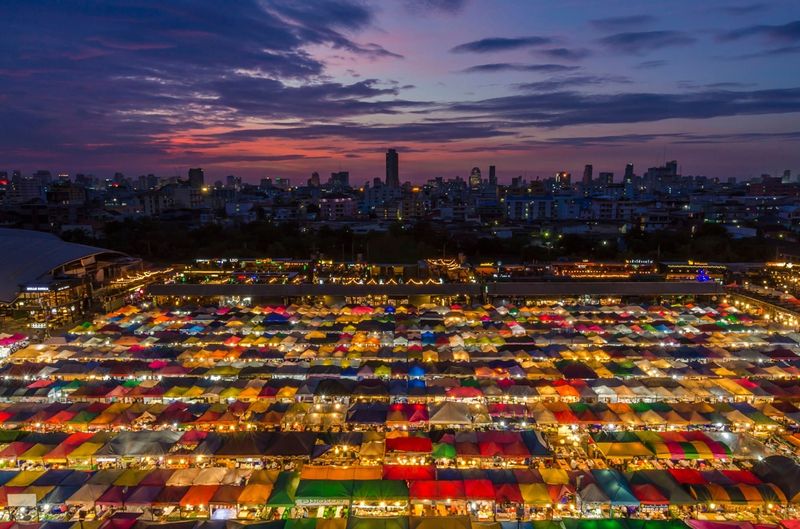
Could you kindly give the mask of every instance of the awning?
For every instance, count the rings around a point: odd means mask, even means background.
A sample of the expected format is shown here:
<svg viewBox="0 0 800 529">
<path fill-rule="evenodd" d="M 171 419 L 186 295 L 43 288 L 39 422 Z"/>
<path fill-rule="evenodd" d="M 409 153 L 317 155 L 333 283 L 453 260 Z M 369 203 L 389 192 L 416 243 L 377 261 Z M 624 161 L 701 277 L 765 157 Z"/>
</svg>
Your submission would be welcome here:
<svg viewBox="0 0 800 529">
<path fill-rule="evenodd" d="M 547 485 L 543 483 L 527 483 L 523 484 L 519 484 L 518 486 L 524 503 L 531 505 L 546 505 L 552 503 L 552 500 Z"/>
<path fill-rule="evenodd" d="M 273 486 L 270 484 L 263 484 L 257 483 L 255 484 L 247 484 L 242 490 L 237 500 L 238 505 L 262 505 L 266 503 L 272 491 Z"/>
<path fill-rule="evenodd" d="M 462 481 L 446 481 L 422 480 L 411 482 L 409 488 L 409 496 L 412 500 L 427 501 L 461 500 L 465 499 L 465 495 L 464 486 Z"/>
<path fill-rule="evenodd" d="M 336 504 L 349 502 L 352 496 L 353 484 L 352 480 L 301 480 L 296 490 L 295 499 L 297 504 L 314 504 L 318 503 L 325 504 Z"/>
<path fill-rule="evenodd" d="M 190 507 L 205 506 L 209 504 L 211 499 L 217 490 L 219 485 L 195 485 L 190 487 L 184 496 L 180 500 L 179 505 L 186 508 Z"/>
<path fill-rule="evenodd" d="M 353 481 L 352 492 L 352 501 L 359 501 L 378 502 L 383 501 L 407 501 L 409 497 L 409 492 L 408 487 L 405 481 L 397 480 L 359 480 Z"/>
<path fill-rule="evenodd" d="M 270 496 L 266 504 L 269 507 L 294 506 L 295 502 L 295 494 L 300 481 L 299 474 L 295 472 L 281 472 L 276 481 Z"/>
</svg>

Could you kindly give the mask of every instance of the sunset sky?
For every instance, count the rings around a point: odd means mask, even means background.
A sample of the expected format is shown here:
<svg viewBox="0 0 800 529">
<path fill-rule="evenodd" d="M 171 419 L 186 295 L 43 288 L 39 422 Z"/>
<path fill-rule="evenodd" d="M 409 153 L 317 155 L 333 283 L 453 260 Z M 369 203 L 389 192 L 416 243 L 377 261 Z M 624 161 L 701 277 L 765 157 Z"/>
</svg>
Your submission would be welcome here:
<svg viewBox="0 0 800 529">
<path fill-rule="evenodd" d="M 620 175 L 626 162 L 634 162 L 638 172 L 669 159 L 679 159 L 683 173 L 743 178 L 800 169 L 800 3 L 796 0 L 645 1 L 511 0 L 282 1 L 105 1 L 89 2 L 6 0 L 0 6 L 0 170 L 67 172 L 184 175 L 189 166 L 203 166 L 210 181 L 234 173 L 252 182 L 262 177 L 289 177 L 299 184 L 313 171 L 349 170 L 356 183 L 384 174 L 384 150 L 392 146 L 400 152 L 401 180 L 423 181 L 436 176 L 467 176 L 471 167 L 496 164 L 501 182 L 518 175 L 545 176 L 562 169 L 579 173 L 585 163 Z"/>
</svg>

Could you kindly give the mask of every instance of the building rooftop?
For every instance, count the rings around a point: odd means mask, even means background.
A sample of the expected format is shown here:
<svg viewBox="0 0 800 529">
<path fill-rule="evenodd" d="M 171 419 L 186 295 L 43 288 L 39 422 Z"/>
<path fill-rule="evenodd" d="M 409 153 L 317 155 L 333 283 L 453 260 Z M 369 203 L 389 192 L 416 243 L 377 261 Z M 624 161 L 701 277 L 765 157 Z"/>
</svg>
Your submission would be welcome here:
<svg viewBox="0 0 800 529">
<path fill-rule="evenodd" d="M 91 246 L 66 242 L 53 234 L 29 230 L 0 228 L 0 253 L 3 257 L 0 261 L 0 302 L 11 303 L 16 298 L 21 286 L 27 283 L 41 282 L 56 269 L 75 261 L 103 254 L 125 255 L 118 252 Z"/>
</svg>

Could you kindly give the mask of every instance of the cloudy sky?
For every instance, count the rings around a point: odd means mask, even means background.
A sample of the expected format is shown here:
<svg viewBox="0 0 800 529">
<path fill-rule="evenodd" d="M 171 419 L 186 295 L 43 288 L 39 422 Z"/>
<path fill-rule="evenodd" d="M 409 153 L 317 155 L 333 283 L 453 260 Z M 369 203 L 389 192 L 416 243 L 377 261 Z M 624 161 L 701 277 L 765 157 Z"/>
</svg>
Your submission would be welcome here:
<svg viewBox="0 0 800 529">
<path fill-rule="evenodd" d="M 184 174 L 189 166 L 203 166 L 211 179 L 234 173 L 252 181 L 264 176 L 306 178 L 311 171 L 349 170 L 355 182 L 383 175 L 384 149 L 395 146 L 401 153 L 401 177 L 419 182 L 435 176 L 467 175 L 472 166 L 497 165 L 501 181 L 517 175 L 545 176 L 560 168 L 579 173 L 584 163 L 619 173 L 629 160 L 640 169 L 677 158 L 685 174 L 744 177 L 800 169 L 800 8 L 798 0 L 647 1 L 389 0 L 86 1 L 5 0 L 0 7 L 0 170 L 44 168 L 64 172 Z"/>
</svg>

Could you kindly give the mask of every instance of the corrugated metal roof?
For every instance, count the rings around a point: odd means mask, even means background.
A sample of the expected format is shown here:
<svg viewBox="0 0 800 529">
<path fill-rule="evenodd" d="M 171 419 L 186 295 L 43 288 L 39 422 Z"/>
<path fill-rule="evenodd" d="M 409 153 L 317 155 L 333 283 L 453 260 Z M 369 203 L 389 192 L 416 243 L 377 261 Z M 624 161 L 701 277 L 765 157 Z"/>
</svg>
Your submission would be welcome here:
<svg viewBox="0 0 800 529">
<path fill-rule="evenodd" d="M 52 234 L 37 231 L 0 228 L 0 302 L 12 303 L 17 296 L 21 285 L 44 279 L 53 270 L 72 261 L 104 253 L 118 253 L 110 250 L 84 245 L 66 242 Z"/>
</svg>

